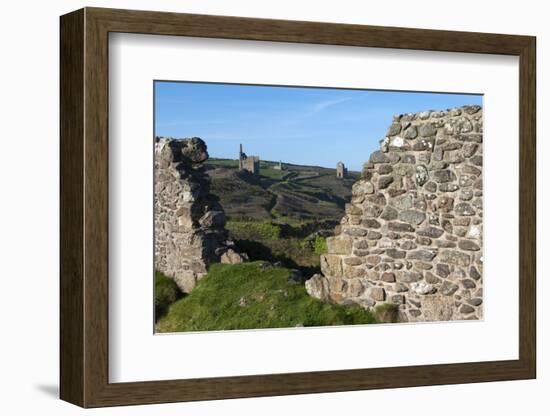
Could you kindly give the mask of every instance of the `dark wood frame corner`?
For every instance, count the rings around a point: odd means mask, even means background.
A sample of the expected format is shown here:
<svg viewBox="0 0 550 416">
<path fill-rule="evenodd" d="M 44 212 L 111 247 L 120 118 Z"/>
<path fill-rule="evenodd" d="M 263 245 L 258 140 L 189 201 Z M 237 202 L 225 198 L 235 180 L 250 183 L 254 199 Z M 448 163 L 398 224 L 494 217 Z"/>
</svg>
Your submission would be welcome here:
<svg viewBox="0 0 550 416">
<path fill-rule="evenodd" d="M 536 274 L 536 222 L 535 133 L 536 118 L 535 75 L 535 37 L 507 35 L 259 19 L 91 8 L 85 8 L 60 17 L 61 109 L 61 166 L 60 321 L 61 399 L 85 407 L 90 407 L 341 391 L 536 378 Z M 127 383 L 109 383 L 108 376 L 108 36 L 109 32 L 117 32 L 357 46 L 511 55 L 519 56 L 520 80 L 520 178 L 518 191 L 520 196 L 519 333 L 519 360 L 330 371 Z"/>
</svg>

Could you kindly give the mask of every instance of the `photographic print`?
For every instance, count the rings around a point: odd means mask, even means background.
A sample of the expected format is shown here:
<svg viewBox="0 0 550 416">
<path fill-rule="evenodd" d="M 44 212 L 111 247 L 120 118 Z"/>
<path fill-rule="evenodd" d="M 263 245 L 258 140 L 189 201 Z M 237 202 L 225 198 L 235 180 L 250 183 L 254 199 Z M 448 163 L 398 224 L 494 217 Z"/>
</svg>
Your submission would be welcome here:
<svg viewBox="0 0 550 416">
<path fill-rule="evenodd" d="M 230 84 L 216 83 L 154 81 L 154 140 L 155 332 L 167 332 L 316 327 L 336 325 L 472 320 L 483 320 L 483 95 L 472 94 Z"/>
</svg>

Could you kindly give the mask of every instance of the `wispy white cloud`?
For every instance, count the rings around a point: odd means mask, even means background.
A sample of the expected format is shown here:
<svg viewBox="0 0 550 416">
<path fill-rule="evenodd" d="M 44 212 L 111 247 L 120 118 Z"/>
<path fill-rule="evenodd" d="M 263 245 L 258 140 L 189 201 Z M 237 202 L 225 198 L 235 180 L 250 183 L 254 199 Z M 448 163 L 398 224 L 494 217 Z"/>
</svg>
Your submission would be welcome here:
<svg viewBox="0 0 550 416">
<path fill-rule="evenodd" d="M 355 100 L 355 97 L 343 97 L 331 99 L 322 100 L 303 106 L 300 110 L 290 114 L 281 121 L 281 125 L 286 127 L 298 125 L 313 116 L 327 109 L 327 108 L 342 104 L 350 101 Z"/>
<path fill-rule="evenodd" d="M 329 107 L 336 105 L 353 100 L 353 98 L 351 97 L 342 97 L 342 98 L 327 100 L 320 101 L 314 104 L 311 109 L 313 113 L 317 113 L 324 110 Z"/>
</svg>

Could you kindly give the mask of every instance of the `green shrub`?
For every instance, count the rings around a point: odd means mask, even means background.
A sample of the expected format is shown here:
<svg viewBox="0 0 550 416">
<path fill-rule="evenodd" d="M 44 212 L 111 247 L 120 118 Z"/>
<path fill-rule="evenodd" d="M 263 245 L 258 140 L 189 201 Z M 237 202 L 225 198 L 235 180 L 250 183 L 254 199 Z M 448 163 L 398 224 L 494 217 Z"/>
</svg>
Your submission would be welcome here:
<svg viewBox="0 0 550 416">
<path fill-rule="evenodd" d="M 215 264 L 210 267 L 207 276 L 201 279 L 190 294 L 172 304 L 166 315 L 157 322 L 157 329 L 161 332 L 169 332 L 292 327 L 359 324 L 368 324 L 377 322 L 372 313 L 357 306 L 345 306 L 322 302 L 308 295 L 303 285 L 289 281 L 290 270 L 280 267 L 266 267 L 263 261 L 231 265 Z"/>
<path fill-rule="evenodd" d="M 319 255 L 324 254 L 328 251 L 326 238 L 325 238 L 321 236 L 316 236 L 314 243 L 314 250 L 315 254 Z"/>
<path fill-rule="evenodd" d="M 171 279 L 167 277 L 162 273 L 157 271 L 155 274 L 155 320 L 157 320 L 168 311 L 169 306 L 180 298 L 181 298 L 182 294 L 175 282 Z"/>
<path fill-rule="evenodd" d="M 374 309 L 374 315 L 377 321 L 381 323 L 394 323 L 398 321 L 398 306 L 394 304 L 388 303 L 377 305 Z"/>
</svg>

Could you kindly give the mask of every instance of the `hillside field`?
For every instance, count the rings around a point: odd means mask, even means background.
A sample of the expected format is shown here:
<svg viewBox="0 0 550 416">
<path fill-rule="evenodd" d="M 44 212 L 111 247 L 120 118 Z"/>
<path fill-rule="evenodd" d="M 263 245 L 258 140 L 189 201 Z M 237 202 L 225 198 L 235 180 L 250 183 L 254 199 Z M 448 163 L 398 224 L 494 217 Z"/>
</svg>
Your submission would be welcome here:
<svg viewBox="0 0 550 416">
<path fill-rule="evenodd" d="M 301 269 L 308 277 L 319 270 L 319 255 L 324 252 L 324 239 L 334 233 L 334 229 L 344 214 L 345 203 L 349 201 L 352 185 L 360 176 L 358 172 L 350 172 L 345 179 L 336 178 L 336 170 L 322 167 L 285 164 L 283 170 L 274 169 L 279 163 L 267 161 L 260 161 L 260 175 L 253 175 L 245 171 L 238 171 L 238 160 L 210 158 L 205 164 L 211 180 L 211 193 L 219 198 L 228 219 L 226 226 L 239 247 L 249 255 L 252 260 L 280 261 L 285 267 Z"/>
</svg>

